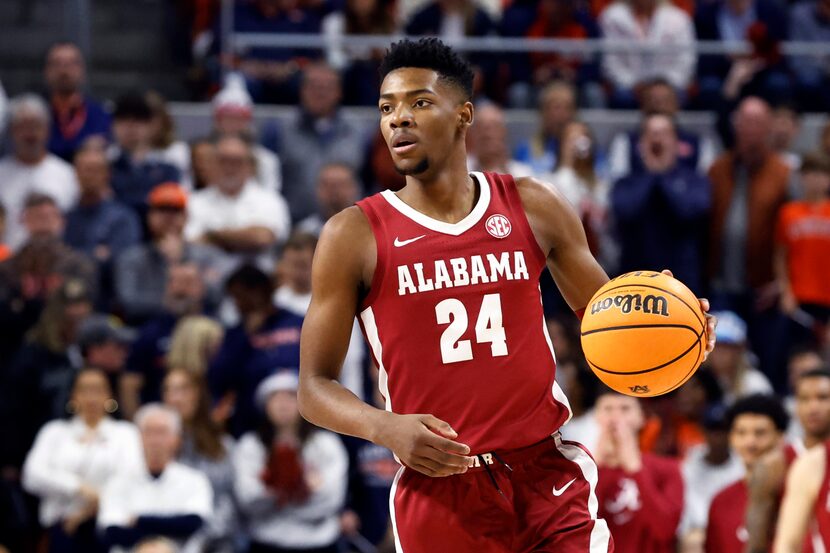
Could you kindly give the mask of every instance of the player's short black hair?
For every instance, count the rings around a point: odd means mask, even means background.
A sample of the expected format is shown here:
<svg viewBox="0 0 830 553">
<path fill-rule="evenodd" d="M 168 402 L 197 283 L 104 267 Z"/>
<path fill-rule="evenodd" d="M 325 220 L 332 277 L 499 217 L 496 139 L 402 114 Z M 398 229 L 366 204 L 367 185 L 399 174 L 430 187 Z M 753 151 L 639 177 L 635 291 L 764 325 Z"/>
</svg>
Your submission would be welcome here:
<svg viewBox="0 0 830 553">
<path fill-rule="evenodd" d="M 462 90 L 467 100 L 472 99 L 474 73 L 471 65 L 459 54 L 436 37 L 428 37 L 414 41 L 406 39 L 393 43 L 387 51 L 385 56 L 380 65 L 379 72 L 381 81 L 391 72 L 398 69 L 408 67 L 429 69 L 437 72 L 441 79 L 450 83 Z"/>
<path fill-rule="evenodd" d="M 775 396 L 764 394 L 754 394 L 742 398 L 736 401 L 728 410 L 727 414 L 728 428 L 732 428 L 736 419 L 741 415 L 748 414 L 759 415 L 769 417 L 773 422 L 778 431 L 783 432 L 786 430 L 789 422 L 789 417 L 781 401 Z"/>
</svg>

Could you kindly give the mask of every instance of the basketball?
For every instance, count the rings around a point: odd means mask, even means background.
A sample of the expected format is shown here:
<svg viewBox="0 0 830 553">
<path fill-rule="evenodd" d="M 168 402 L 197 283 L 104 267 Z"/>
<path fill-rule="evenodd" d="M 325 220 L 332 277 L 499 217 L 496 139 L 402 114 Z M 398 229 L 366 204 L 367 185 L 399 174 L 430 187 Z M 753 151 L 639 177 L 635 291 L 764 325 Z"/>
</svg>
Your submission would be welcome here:
<svg viewBox="0 0 830 553">
<path fill-rule="evenodd" d="M 581 325 L 581 342 L 587 362 L 598 378 L 609 387 L 623 394 L 642 397 L 662 395 L 678 388 L 692 376 L 703 360 L 706 346 L 706 319 L 694 294 L 683 283 L 665 274 L 649 271 L 638 271 L 625 274 L 610 281 L 598 290 L 587 307 Z"/>
</svg>

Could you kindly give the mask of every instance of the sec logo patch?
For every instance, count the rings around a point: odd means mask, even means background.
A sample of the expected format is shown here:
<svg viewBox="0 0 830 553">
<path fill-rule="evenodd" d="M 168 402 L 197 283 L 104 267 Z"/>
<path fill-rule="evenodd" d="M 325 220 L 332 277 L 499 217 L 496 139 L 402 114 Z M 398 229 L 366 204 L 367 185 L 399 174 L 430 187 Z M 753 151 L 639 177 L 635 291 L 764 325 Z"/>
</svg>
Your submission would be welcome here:
<svg viewBox="0 0 830 553">
<path fill-rule="evenodd" d="M 494 214 L 489 217 L 485 223 L 485 227 L 488 233 L 493 237 L 501 239 L 509 236 L 512 230 L 512 225 L 508 219 L 504 215 L 498 214 Z"/>
</svg>

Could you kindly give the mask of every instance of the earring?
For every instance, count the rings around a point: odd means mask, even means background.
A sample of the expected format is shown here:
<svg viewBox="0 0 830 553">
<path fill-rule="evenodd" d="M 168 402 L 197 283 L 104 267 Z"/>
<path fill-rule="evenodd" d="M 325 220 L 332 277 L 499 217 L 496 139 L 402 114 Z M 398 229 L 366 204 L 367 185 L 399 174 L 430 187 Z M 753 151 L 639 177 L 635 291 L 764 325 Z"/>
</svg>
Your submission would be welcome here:
<svg viewBox="0 0 830 553">
<path fill-rule="evenodd" d="M 117 401 L 114 399 L 108 399 L 105 403 L 105 408 L 106 412 L 110 414 L 115 413 L 118 409 L 119 406 Z"/>
<path fill-rule="evenodd" d="M 66 411 L 70 414 L 74 415 L 77 411 L 77 405 L 75 401 L 73 400 L 69 400 L 66 405 Z"/>
</svg>

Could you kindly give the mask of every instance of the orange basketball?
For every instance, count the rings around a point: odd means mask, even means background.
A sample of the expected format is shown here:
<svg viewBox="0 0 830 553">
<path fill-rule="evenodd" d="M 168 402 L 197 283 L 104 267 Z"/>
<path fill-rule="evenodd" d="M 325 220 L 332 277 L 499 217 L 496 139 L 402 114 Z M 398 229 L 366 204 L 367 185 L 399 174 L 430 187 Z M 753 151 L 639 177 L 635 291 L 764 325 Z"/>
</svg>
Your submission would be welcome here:
<svg viewBox="0 0 830 553">
<path fill-rule="evenodd" d="M 639 271 L 626 274 L 611 280 L 598 290 L 586 308 L 581 327 L 581 342 L 587 362 L 599 379 L 614 390 L 627 395 L 646 397 L 664 394 L 678 388 L 692 376 L 703 360 L 706 344 L 706 319 L 694 294 L 678 280 L 658 272 Z"/>
</svg>

